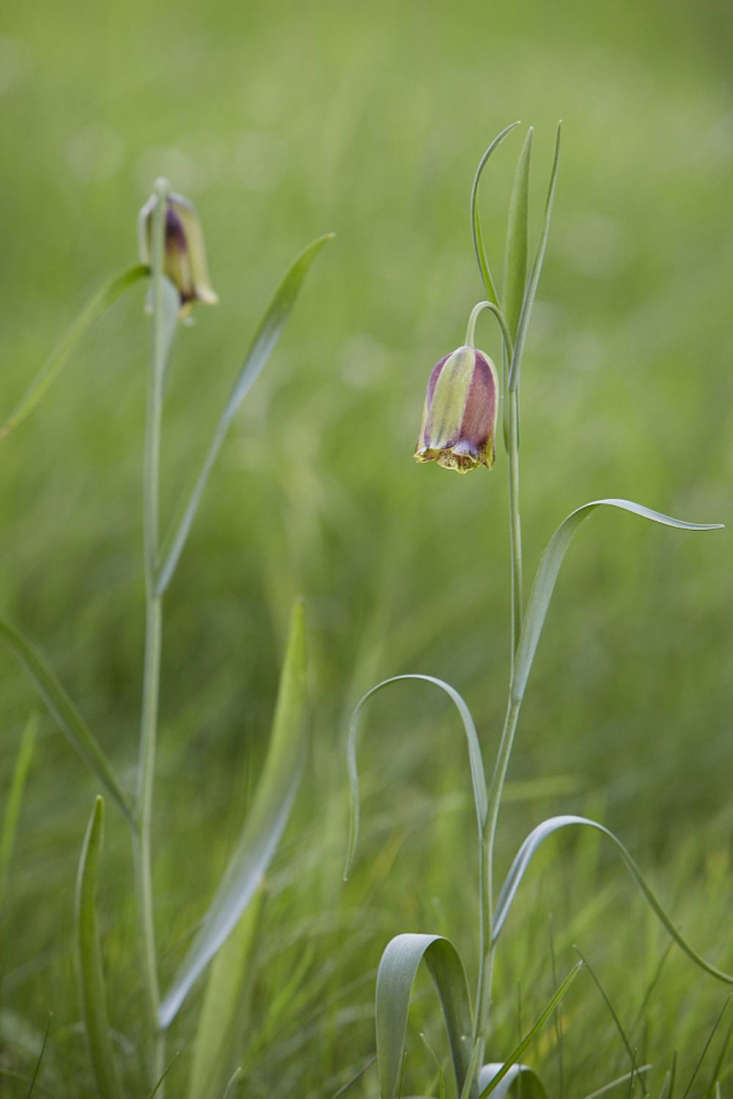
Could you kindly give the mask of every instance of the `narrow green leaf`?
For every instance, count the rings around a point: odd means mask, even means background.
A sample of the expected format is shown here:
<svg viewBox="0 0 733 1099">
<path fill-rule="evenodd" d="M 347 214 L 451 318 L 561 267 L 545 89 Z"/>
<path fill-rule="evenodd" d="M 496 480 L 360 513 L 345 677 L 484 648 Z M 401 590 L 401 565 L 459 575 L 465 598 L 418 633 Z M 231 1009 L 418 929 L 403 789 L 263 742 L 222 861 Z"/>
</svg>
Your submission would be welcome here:
<svg viewBox="0 0 733 1099">
<path fill-rule="evenodd" d="M 238 923 L 215 957 L 211 966 L 194 1045 L 189 1087 L 189 1099 L 206 1099 L 210 1096 L 221 1094 L 226 1073 L 231 1071 L 230 1062 L 236 1037 L 236 1023 L 240 1013 L 248 982 L 248 969 L 261 923 L 261 915 L 265 891 L 262 883 Z"/>
<path fill-rule="evenodd" d="M 44 365 L 39 371 L 20 402 L 0 431 L 0 438 L 5 436 L 22 422 L 33 411 L 62 370 L 74 349 L 91 325 L 130 287 L 149 274 L 149 267 L 137 264 L 110 280 L 87 304 L 57 344 Z"/>
<path fill-rule="evenodd" d="M 6 891 L 9 868 L 12 855 L 20 810 L 27 777 L 33 754 L 38 724 L 37 713 L 32 713 L 23 729 L 5 807 L 0 838 L 0 909 L 2 906 Z"/>
<path fill-rule="evenodd" d="M 630 1071 L 604 1085 L 585 1096 L 585 1099 L 598 1099 L 613 1089 L 625 1083 L 630 1083 L 634 1076 L 638 1076 L 651 1070 L 653 1066 L 650 1064 L 645 1064 L 636 1069 Z"/>
<path fill-rule="evenodd" d="M 553 162 L 547 194 L 543 229 L 536 254 L 526 286 L 514 344 L 514 349 L 508 377 L 508 387 L 511 392 L 518 386 L 523 353 L 533 306 L 546 251 L 557 185 L 560 147 L 561 123 L 558 123 Z"/>
<path fill-rule="evenodd" d="M 159 1010 L 159 1025 L 164 1029 L 169 1026 L 194 983 L 233 930 L 260 883 L 262 876 L 274 854 L 288 818 L 301 775 L 306 749 L 306 653 L 304 619 L 302 601 L 297 601 L 292 611 L 287 649 L 281 676 L 269 750 L 252 806 L 244 825 L 240 840 L 213 900 Z"/>
<path fill-rule="evenodd" d="M 0 636 L 9 646 L 28 672 L 39 695 L 66 738 L 84 761 L 96 774 L 126 817 L 129 823 L 134 826 L 134 817 L 125 797 L 117 783 L 101 748 L 66 692 L 38 652 L 22 634 L 5 620 L 0 619 Z"/>
<path fill-rule="evenodd" d="M 499 1066 L 497 1071 L 484 1083 L 480 1090 L 479 1099 L 483 1099 L 490 1094 L 495 1093 L 502 1095 L 507 1093 L 499 1090 L 501 1083 L 518 1064 L 521 1056 L 541 1030 L 549 1019 L 583 966 L 583 962 L 578 962 L 570 971 L 558 988 L 536 1021 L 505 1062 Z M 539 1099 L 542 1093 L 535 1092 Z M 488 1066 L 494 1068 L 497 1066 Z"/>
<path fill-rule="evenodd" d="M 513 341 L 516 335 L 525 292 L 527 273 L 529 181 L 529 176 L 532 142 L 534 131 L 530 126 L 517 163 L 509 208 L 505 257 L 503 311 Z"/>
<path fill-rule="evenodd" d="M 706 1094 L 713 1094 L 713 1087 L 718 1081 L 722 1072 L 726 1054 L 733 1032 L 733 1023 L 731 1023 L 728 1028 L 717 1057 L 715 1067 L 712 1074 L 710 1086 Z"/>
<path fill-rule="evenodd" d="M 509 133 L 520 124 L 518 120 L 504 128 L 492 141 L 483 154 L 479 161 L 472 185 L 470 199 L 470 206 L 471 226 L 474 249 L 480 273 L 486 289 L 488 298 L 498 306 L 500 302 L 484 248 L 478 205 L 478 190 L 481 176 L 488 159 Z"/>
<path fill-rule="evenodd" d="M 701 1068 L 709 1048 L 730 1002 L 729 996 L 723 1004 L 710 1032 L 702 1050 L 686 1088 L 682 1095 L 682 1099 L 686 1099 L 690 1093 Z"/>
<path fill-rule="evenodd" d="M 669 1076 L 669 1085 L 668 1090 L 666 1093 L 667 1099 L 673 1099 L 675 1089 L 677 1069 L 677 1051 L 675 1050 L 673 1054 L 672 1063 Z"/>
<path fill-rule="evenodd" d="M 52 1017 L 52 1013 L 49 1012 L 44 1032 L 40 1051 L 35 1064 L 30 1084 L 27 1091 L 25 1099 L 32 1099 L 43 1062 L 48 1042 Z"/>
<path fill-rule="evenodd" d="M 624 845 L 612 831 L 594 820 L 573 815 L 562 815 L 547 819 L 537 826 L 526 838 L 514 858 L 500 892 L 492 924 L 492 946 L 496 942 L 503 927 L 521 881 L 536 851 L 545 839 L 560 829 L 575 825 L 593 828 L 611 840 L 621 855 L 622 859 L 649 905 L 672 938 L 688 957 L 703 970 L 726 984 L 733 984 L 733 977 L 709 963 L 687 943 L 663 908 L 646 882 L 638 866 Z"/>
<path fill-rule="evenodd" d="M 103 798 L 97 797 L 85 836 L 79 864 L 76 887 L 76 931 L 81 1007 L 95 1078 L 100 1099 L 122 1099 L 122 1091 L 113 1054 L 107 1013 L 105 987 L 97 925 L 95 900 L 98 862 L 102 844 L 104 807 Z"/>
<path fill-rule="evenodd" d="M 635 1055 L 628 1037 L 617 1013 L 607 993 L 594 969 L 577 946 L 574 949 L 585 966 L 609 1013 L 616 1029 L 627 1052 L 631 1066 L 630 1072 L 632 1081 L 634 1077 L 638 1072 Z M 644 1079 L 640 1076 L 640 1081 L 643 1094 L 647 1096 L 648 1092 Z M 633 1084 L 630 1090 L 633 1090 Z"/>
<path fill-rule="evenodd" d="M 515 702 L 521 702 L 524 692 L 557 578 L 568 547 L 579 525 L 598 507 L 608 506 L 623 510 L 666 526 L 689 531 L 708 531 L 722 528 L 722 524 L 697 524 L 679 520 L 628 500 L 609 498 L 589 502 L 574 510 L 555 531 L 542 556 L 526 608 L 523 620 L 512 685 L 512 696 Z"/>
<path fill-rule="evenodd" d="M 327 234 L 310 243 L 294 261 L 281 283 L 260 323 L 225 407 L 218 422 L 200 472 L 194 484 L 180 518 L 174 525 L 162 551 L 156 586 L 156 594 L 162 594 L 170 582 L 187 539 L 211 472 L 236 411 L 258 377 L 277 341 L 293 306 L 312 262 L 323 246 L 333 238 L 334 234 Z"/>
<path fill-rule="evenodd" d="M 506 1073 L 492 1092 L 496 1099 L 504 1099 L 512 1094 L 512 1088 L 520 1099 L 548 1099 L 548 1094 L 539 1076 L 530 1067 L 516 1062 Z M 482 1067 L 479 1078 L 479 1089 L 483 1092 L 492 1082 L 503 1068 L 503 1063 L 491 1063 Z"/>
<path fill-rule="evenodd" d="M 410 999 L 418 966 L 424 961 L 434 982 L 441 1006 L 448 1036 L 456 1083 L 457 1094 L 461 1094 L 470 1060 L 472 1023 L 467 984 L 464 969 L 456 949 L 449 940 L 437 934 L 400 934 L 392 939 L 383 952 L 377 976 L 375 1019 L 377 1059 L 381 1099 L 395 1099 L 398 1095 Z M 477 1089 L 473 1087 L 470 1095 L 475 1096 Z"/>
<path fill-rule="evenodd" d="M 350 1090 L 353 1085 L 358 1082 L 376 1061 L 376 1056 L 371 1056 L 364 1062 L 354 1075 L 349 1078 L 346 1083 L 341 1086 L 329 1099 L 339 1099 Z"/>
<path fill-rule="evenodd" d="M 347 740 L 347 760 L 351 792 L 350 831 L 348 850 L 343 879 L 348 879 L 357 846 L 360 818 L 359 785 L 356 754 L 361 712 L 369 699 L 390 684 L 410 680 L 423 681 L 438 687 L 446 693 L 454 703 L 460 715 L 466 735 L 479 836 L 481 835 L 487 814 L 488 796 L 481 749 L 474 721 L 467 705 L 460 694 L 449 684 L 435 677 L 421 674 L 405 674 L 388 678 L 373 687 L 363 695 L 353 710 L 350 721 Z"/>
<path fill-rule="evenodd" d="M 239 1089 L 239 1085 L 244 1078 L 244 1070 L 239 1066 L 232 1075 L 227 1084 L 222 1099 L 233 1099 L 234 1096 Z"/>
</svg>

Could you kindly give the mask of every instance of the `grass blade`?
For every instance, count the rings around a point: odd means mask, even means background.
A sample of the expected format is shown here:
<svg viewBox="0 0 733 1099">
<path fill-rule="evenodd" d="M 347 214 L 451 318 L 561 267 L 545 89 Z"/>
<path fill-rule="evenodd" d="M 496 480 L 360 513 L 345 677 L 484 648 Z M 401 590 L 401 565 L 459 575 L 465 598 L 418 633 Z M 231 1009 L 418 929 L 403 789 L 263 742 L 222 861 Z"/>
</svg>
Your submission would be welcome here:
<svg viewBox="0 0 733 1099">
<path fill-rule="evenodd" d="M 194 983 L 228 937 L 253 896 L 276 849 L 288 818 L 301 775 L 306 745 L 306 654 L 303 603 L 297 600 L 292 613 L 287 648 L 281 676 L 269 750 L 252 806 L 244 825 L 240 840 L 217 892 L 159 1010 L 159 1025 L 164 1029 L 169 1026 Z"/>
<path fill-rule="evenodd" d="M 233 931 L 212 962 L 194 1045 L 193 1058 L 190 1074 L 189 1099 L 203 1099 L 226 1090 L 221 1077 L 230 1070 L 230 1059 L 235 1038 L 236 1022 L 246 990 L 249 963 L 261 924 L 262 907 L 265 895 L 264 886 L 260 885 L 247 909 Z"/>
<path fill-rule="evenodd" d="M 0 836 L 0 909 L 2 906 L 6 891 L 9 868 L 13 850 L 18 821 L 25 785 L 33 754 L 38 724 L 37 714 L 32 713 L 25 726 L 22 733 L 5 808 Z"/>
<path fill-rule="evenodd" d="M 488 798 L 481 748 L 472 715 L 462 696 L 449 684 L 435 677 L 422 674 L 405 674 L 388 678 L 373 687 L 363 695 L 353 710 L 350 721 L 347 742 L 347 759 L 351 793 L 350 832 L 344 879 L 348 879 L 357 846 L 360 817 L 358 772 L 356 754 L 360 715 L 367 701 L 374 695 L 389 685 L 398 682 L 413 680 L 426 682 L 438 687 L 450 697 L 460 714 L 467 740 L 470 766 L 479 837 L 482 833 L 487 814 Z"/>
<path fill-rule="evenodd" d="M 679 520 L 628 500 L 609 498 L 588 502 L 570 513 L 556 530 L 542 555 L 524 615 L 512 683 L 512 696 L 515 702 L 521 702 L 560 568 L 570 543 L 579 525 L 598 507 L 608 506 L 623 510 L 663 525 L 686 531 L 708 531 L 722 528 L 722 524 L 697 524 Z"/>
<path fill-rule="evenodd" d="M 25 1099 L 32 1099 L 43 1062 L 48 1042 L 52 1017 L 52 1013 L 49 1013 L 44 1032 L 40 1051 L 34 1067 L 34 1069 Z"/>
<path fill-rule="evenodd" d="M 492 141 L 483 154 L 479 161 L 472 185 L 470 199 L 470 206 L 471 226 L 474 249 L 480 273 L 486 288 L 487 296 L 498 306 L 500 303 L 484 247 L 478 207 L 478 190 L 481 176 L 488 159 L 508 134 L 519 125 L 518 120 L 504 128 Z"/>
<path fill-rule="evenodd" d="M 526 837 L 511 865 L 499 895 L 492 925 L 492 946 L 496 942 L 505 922 L 520 883 L 536 851 L 546 838 L 562 828 L 576 825 L 595 829 L 612 841 L 647 902 L 669 934 L 688 957 L 704 971 L 727 984 L 733 984 L 733 975 L 729 975 L 708 962 L 688 944 L 665 911 L 646 882 L 637 864 L 625 846 L 611 830 L 591 819 L 572 815 L 563 815 L 546 819 Z"/>
<path fill-rule="evenodd" d="M 505 1095 L 508 1088 L 500 1092 L 499 1085 L 518 1064 L 521 1056 L 544 1026 L 555 1010 L 584 964 L 579 961 L 569 972 L 531 1028 L 517 1046 L 507 1061 L 503 1063 L 488 1081 L 481 1089 L 479 1099 L 483 1099 L 490 1094 Z M 541 1083 L 537 1080 L 538 1085 L 542 1087 Z"/>
<path fill-rule="evenodd" d="M 524 298 L 527 273 L 529 183 L 529 174 L 532 142 L 534 131 L 530 126 L 517 163 L 509 208 L 505 257 L 503 311 L 513 341 L 515 339 Z"/>
<path fill-rule="evenodd" d="M 6 641 L 31 677 L 38 693 L 61 730 L 82 759 L 98 777 L 124 814 L 130 824 L 134 826 L 133 812 L 115 779 L 108 762 L 100 746 L 59 681 L 37 651 L 20 632 L 4 620 L 0 618 L 0 637 Z"/>
<path fill-rule="evenodd" d="M 244 1078 L 244 1072 L 242 1068 L 238 1067 L 231 1076 L 224 1091 L 222 1099 L 233 1099 L 233 1097 L 239 1089 L 239 1085 Z"/>
<path fill-rule="evenodd" d="M 100 1099 L 122 1099 L 122 1092 L 111 1045 L 101 954 L 97 926 L 95 901 L 98 863 L 103 837 L 104 804 L 102 797 L 97 797 L 85 836 L 79 864 L 76 888 L 76 928 L 81 1006 L 92 1063 Z"/>
<path fill-rule="evenodd" d="M 377 975 L 375 1016 L 377 1059 L 381 1099 L 397 1099 L 405 1045 L 407 1020 L 412 989 L 419 965 L 424 961 L 433 979 L 440 1002 L 448 1036 L 457 1089 L 460 1096 L 470 1060 L 472 1021 L 465 973 L 459 955 L 450 941 L 438 935 L 406 933 L 393 938 L 383 952 Z"/>
<path fill-rule="evenodd" d="M 609 1082 L 585 1096 L 585 1099 L 598 1099 L 613 1089 L 625 1083 L 629 1083 L 635 1075 L 640 1077 L 644 1073 L 650 1071 L 653 1066 L 650 1064 L 645 1064 Z"/>
<path fill-rule="evenodd" d="M 710 1032 L 685 1090 L 681 1099 L 686 1099 L 690 1093 L 693 1085 L 699 1073 L 707 1053 L 729 1004 L 730 996 L 723 1004 Z"/>
<path fill-rule="evenodd" d="M 630 1095 L 633 1090 L 633 1082 L 638 1073 L 635 1055 L 627 1035 L 606 991 L 594 969 L 576 945 L 575 950 L 586 967 L 610 1015 L 627 1053 L 631 1065 L 630 1074 Z M 643 1095 L 649 1094 L 643 1078 L 639 1077 Z"/>
<path fill-rule="evenodd" d="M 34 379 L 20 402 L 7 421 L 0 429 L 0 438 L 5 436 L 22 422 L 36 407 L 62 370 L 76 346 L 89 328 L 127 289 L 149 274 L 148 266 L 136 265 L 126 270 L 112 279 L 90 300 L 59 341 L 44 365 Z"/>
<path fill-rule="evenodd" d="M 711 1084 L 706 1094 L 712 1094 L 715 1085 L 717 1084 L 722 1071 L 726 1053 L 733 1033 L 733 1022 L 729 1026 L 719 1052 L 711 1079 Z"/>
<path fill-rule="evenodd" d="M 546 201 L 543 229 L 538 248 L 526 286 L 514 344 L 514 350 L 509 372 L 508 385 L 510 391 L 515 390 L 519 382 L 521 362 L 532 310 L 540 277 L 547 245 L 557 185 L 560 147 L 561 123 L 558 123 L 553 162 Z"/>
<path fill-rule="evenodd" d="M 260 323 L 225 407 L 218 422 L 202 466 L 183 511 L 163 549 L 156 584 L 156 594 L 162 594 L 170 582 L 187 539 L 211 472 L 236 411 L 258 377 L 277 341 L 293 306 L 312 262 L 323 246 L 333 238 L 333 234 L 327 234 L 310 243 L 297 257 L 283 279 Z"/>
</svg>

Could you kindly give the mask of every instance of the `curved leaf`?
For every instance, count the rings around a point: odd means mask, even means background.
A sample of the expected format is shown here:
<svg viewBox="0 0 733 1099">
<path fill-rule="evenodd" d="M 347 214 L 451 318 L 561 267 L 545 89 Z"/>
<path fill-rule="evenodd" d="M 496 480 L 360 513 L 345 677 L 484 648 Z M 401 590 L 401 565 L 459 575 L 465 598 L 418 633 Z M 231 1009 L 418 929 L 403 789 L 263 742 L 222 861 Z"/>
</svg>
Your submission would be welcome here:
<svg viewBox="0 0 733 1099">
<path fill-rule="evenodd" d="M 293 608 L 286 654 L 282 670 L 269 750 L 251 809 L 245 822 L 238 847 L 232 857 L 215 896 L 159 1010 L 159 1025 L 163 1030 L 169 1026 L 194 983 L 228 937 L 259 885 L 262 877 L 274 854 L 287 821 L 300 779 L 306 749 L 306 656 L 303 604 L 299 600 Z"/>
<path fill-rule="evenodd" d="M 518 1086 L 515 1090 L 522 1099 L 548 1099 L 548 1094 L 538 1075 L 530 1067 L 516 1062 L 506 1073 L 497 1085 L 488 1093 L 494 1095 L 496 1099 L 505 1099 L 510 1096 L 513 1085 L 518 1082 Z M 482 1093 L 488 1088 L 492 1081 L 504 1067 L 503 1063 L 491 1063 L 484 1066 L 481 1070 L 479 1078 L 479 1088 Z"/>
<path fill-rule="evenodd" d="M 130 287 L 150 273 L 146 265 L 134 265 L 106 283 L 84 308 L 60 340 L 45 363 L 32 382 L 21 401 L 4 425 L 0 429 L 0 438 L 5 436 L 27 418 L 40 401 L 62 370 L 75 347 L 92 324 Z"/>
<path fill-rule="evenodd" d="M 26 669 L 34 683 L 36 690 L 67 739 L 83 760 L 99 778 L 130 823 L 134 826 L 134 815 L 115 779 L 104 753 L 63 687 L 38 652 L 22 634 L 5 620 L 0 619 L 0 637 L 5 640 Z"/>
<path fill-rule="evenodd" d="M 558 123 L 553 162 L 547 194 L 543 229 L 538 248 L 526 286 L 517 328 L 513 354 L 508 377 L 508 387 L 510 391 L 515 390 L 519 382 L 521 362 L 532 310 L 546 251 L 556 191 L 560 147 L 561 123 Z"/>
<path fill-rule="evenodd" d="M 561 815 L 544 820 L 525 839 L 514 858 L 500 892 L 492 924 L 492 946 L 496 942 L 509 912 L 518 888 L 533 856 L 543 841 L 559 829 L 576 825 L 593 828 L 611 840 L 621 855 L 622 859 L 651 908 L 672 938 L 688 957 L 706 972 L 727 984 L 733 984 L 733 975 L 728 974 L 709 963 L 687 943 L 663 908 L 646 882 L 637 864 L 625 846 L 611 830 L 591 819 L 573 815 Z"/>
<path fill-rule="evenodd" d="M 76 887 L 76 929 L 81 1005 L 93 1068 L 99 1095 L 103 1099 L 122 1099 L 122 1092 L 114 1058 L 107 1015 L 105 987 L 97 926 L 95 901 L 98 861 L 102 843 L 104 806 L 102 797 L 97 797 L 85 836 L 80 859 Z"/>
<path fill-rule="evenodd" d="M 466 977 L 459 955 L 450 941 L 438 935 L 408 933 L 395 936 L 387 946 L 380 961 L 377 977 L 375 1014 L 377 1059 L 381 1099 L 397 1099 L 405 1046 L 406 1030 L 411 993 L 418 967 L 424 961 L 434 982 L 444 1017 L 456 1080 L 457 1094 L 461 1094 L 470 1059 L 472 1024 Z M 475 1096 L 476 1090 L 472 1088 L 471 1095 Z"/>
<path fill-rule="evenodd" d="M 685 522 L 625 499 L 609 498 L 588 502 L 570 513 L 553 534 L 541 558 L 524 615 L 512 683 L 512 696 L 515 702 L 521 702 L 559 571 L 572 538 L 580 524 L 598 507 L 608 506 L 623 510 L 666 526 L 689 531 L 708 531 L 722 528 L 723 524 L 701 524 Z"/>
<path fill-rule="evenodd" d="M 482 755 L 475 724 L 469 709 L 463 698 L 451 685 L 436 677 L 422 674 L 404 674 L 389 678 L 377 684 L 364 694 L 353 710 L 350 721 L 347 740 L 347 760 L 351 793 L 350 832 L 344 879 L 348 878 L 357 846 L 360 816 L 358 772 L 356 754 L 360 715 L 365 704 L 374 695 L 391 684 L 408 680 L 424 681 L 438 687 L 450 697 L 459 712 L 466 734 L 479 836 L 481 835 L 487 814 L 488 797 Z"/>
<path fill-rule="evenodd" d="M 258 377 L 277 341 L 290 313 L 312 261 L 324 245 L 333 238 L 334 234 L 327 234 L 312 242 L 299 254 L 284 277 L 260 323 L 225 407 L 218 422 L 200 472 L 191 491 L 186 505 L 161 555 L 161 561 L 156 584 L 156 594 L 162 594 L 170 582 L 185 544 L 211 472 L 233 418 L 242 401 Z"/>
<path fill-rule="evenodd" d="M 489 299 L 499 306 L 499 297 L 497 293 L 484 248 L 478 206 L 478 187 L 484 167 L 491 155 L 509 133 L 520 124 L 518 120 L 504 128 L 492 141 L 483 154 L 479 161 L 472 185 L 470 199 L 471 226 L 474 249 L 480 273 L 485 285 Z"/>
<path fill-rule="evenodd" d="M 529 184 L 529 174 L 531 151 L 534 130 L 531 126 L 527 133 L 516 168 L 508 215 L 507 233 L 505 257 L 503 302 L 506 321 L 513 341 L 516 335 L 525 292 L 527 269 Z M 511 344 L 507 344 L 507 354 L 510 353 Z"/>
</svg>

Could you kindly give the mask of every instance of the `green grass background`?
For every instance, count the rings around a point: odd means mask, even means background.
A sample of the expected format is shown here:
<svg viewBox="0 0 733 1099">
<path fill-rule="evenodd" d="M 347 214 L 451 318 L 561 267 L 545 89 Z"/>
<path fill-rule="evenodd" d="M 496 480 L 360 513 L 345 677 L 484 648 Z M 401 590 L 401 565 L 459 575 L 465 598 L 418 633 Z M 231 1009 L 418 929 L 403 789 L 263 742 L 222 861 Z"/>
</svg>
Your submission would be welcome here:
<svg viewBox="0 0 733 1099">
<path fill-rule="evenodd" d="M 161 172 L 200 207 L 219 305 L 179 335 L 166 406 L 163 509 L 169 514 L 196 468 L 255 324 L 287 263 L 310 238 L 334 229 L 271 362 L 236 420 L 167 599 L 154 865 L 163 977 L 171 975 L 232 848 L 263 759 L 291 599 L 305 594 L 310 630 L 314 741 L 308 773 L 273 872 L 242 1055 L 249 1096 L 331 1096 L 370 1055 L 374 970 L 388 937 L 406 929 L 451 934 L 475 971 L 473 830 L 465 753 L 453 713 L 416 685 L 376 700 L 362 742 L 365 835 L 352 882 L 340 883 L 347 831 L 343 723 L 355 696 L 382 675 L 421 670 L 451 680 L 472 706 L 489 754 L 498 737 L 507 680 L 506 461 L 466 479 L 411 462 L 428 370 L 462 340 L 467 311 L 482 293 L 469 243 L 468 190 L 478 156 L 499 127 L 518 117 L 537 126 L 532 193 L 536 232 L 557 118 L 565 122 L 557 212 L 523 373 L 522 498 L 528 571 L 561 516 L 587 498 L 624 495 L 688 520 L 732 522 L 731 226 L 733 17 L 727 2 L 469 3 L 88 3 L 8 4 L 0 38 L 2 401 L 9 412 L 70 318 L 107 275 L 135 260 L 135 214 Z M 594 812 L 625 839 L 692 942 L 731 969 L 731 600 L 730 534 L 683 536 L 616 514 L 592 519 L 570 552 L 542 640 L 521 723 L 500 842 L 501 865 L 542 816 L 567 811 Z M 96 325 L 48 400 L 2 447 L 0 608 L 42 647 L 132 789 L 142 656 L 141 455 L 149 331 L 138 290 Z M 25 1096 L 48 1019 L 50 1037 L 35 1095 L 93 1096 L 70 959 L 75 865 L 96 785 L 44 715 L 0 922 L 0 1096 Z M 631 1027 L 666 944 L 618 863 L 595 839 L 557 839 L 531 873 L 499 950 L 494 1058 L 504 1056 L 552 991 L 551 928 L 559 976 L 573 963 L 575 942 L 595 965 L 625 1026 Z M 581 978 L 531 1056 L 555 1094 L 584 1095 L 629 1067 L 622 1043 L 591 981 Z M 633 1033 L 640 1055 L 654 1061 L 657 1091 L 675 1048 L 688 1077 L 726 993 L 673 951 Z M 100 905 L 113 1020 L 123 1054 L 136 1039 L 141 1008 L 127 835 L 110 808 Z M 36 699 L 10 655 L 0 657 L 0 789 L 7 790 L 21 729 Z M 485 234 L 497 269 L 516 138 L 492 161 L 481 190 Z M 428 1087 L 420 1028 L 444 1056 L 427 981 L 417 1007 L 405 1087 Z M 196 1010 L 185 1012 L 174 1032 L 170 1095 L 183 1094 Z M 484 316 L 479 340 L 496 355 L 496 333 Z M 136 1093 L 133 1051 L 125 1059 L 131 1095 Z M 373 1071 L 355 1089 L 376 1095 Z"/>
</svg>

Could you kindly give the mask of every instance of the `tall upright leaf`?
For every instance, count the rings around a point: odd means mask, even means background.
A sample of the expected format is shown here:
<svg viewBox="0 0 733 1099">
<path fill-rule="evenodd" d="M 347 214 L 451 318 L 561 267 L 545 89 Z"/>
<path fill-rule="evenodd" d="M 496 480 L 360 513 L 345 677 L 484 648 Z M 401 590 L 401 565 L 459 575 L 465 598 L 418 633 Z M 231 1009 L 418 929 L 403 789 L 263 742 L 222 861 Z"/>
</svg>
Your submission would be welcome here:
<svg viewBox="0 0 733 1099">
<path fill-rule="evenodd" d="M 269 750 L 252 806 L 244 825 L 239 843 L 198 931 L 160 1007 L 159 1024 L 164 1029 L 170 1025 L 194 983 L 228 937 L 255 892 L 280 840 L 298 787 L 306 750 L 306 650 L 303 606 L 299 599 L 293 608 L 286 654 L 281 676 Z"/>
<path fill-rule="evenodd" d="M 91 1059 L 100 1099 L 122 1099 L 122 1091 L 112 1048 L 106 1002 L 106 995 L 96 915 L 96 892 L 98 861 L 102 845 L 104 806 L 102 797 L 97 797 L 84 839 L 78 870 L 76 889 L 76 943 L 82 1013 Z"/>
<path fill-rule="evenodd" d="M 546 201 L 543 227 L 536 255 L 525 288 L 521 311 L 517 328 L 513 354 L 508 377 L 508 387 L 511 392 L 518 386 L 523 353 L 533 306 L 541 273 L 548 240 L 557 186 L 560 147 L 561 123 L 558 123 L 556 134 L 555 148 Z"/>
<path fill-rule="evenodd" d="M 491 155 L 511 131 L 519 125 L 518 121 L 505 127 L 491 142 L 480 158 L 473 180 L 470 198 L 470 211 L 472 238 L 477 262 L 482 279 L 485 285 L 488 298 L 497 305 L 501 304 L 487 258 L 483 240 L 478 202 L 479 185 L 483 171 Z"/>
<path fill-rule="evenodd" d="M 513 341 L 516 335 L 524 296 L 527 273 L 529 174 L 532 142 L 534 131 L 530 126 L 517 163 L 508 214 L 504 277 L 503 312 Z"/>
<path fill-rule="evenodd" d="M 224 409 L 219 419 L 200 471 L 188 497 L 187 502 L 162 551 L 155 593 L 162 594 L 170 582 L 185 544 L 214 464 L 237 409 L 261 372 L 283 329 L 313 260 L 323 246 L 333 238 L 333 234 L 327 234 L 310 243 L 297 257 L 284 277 L 259 325 Z"/>
</svg>

